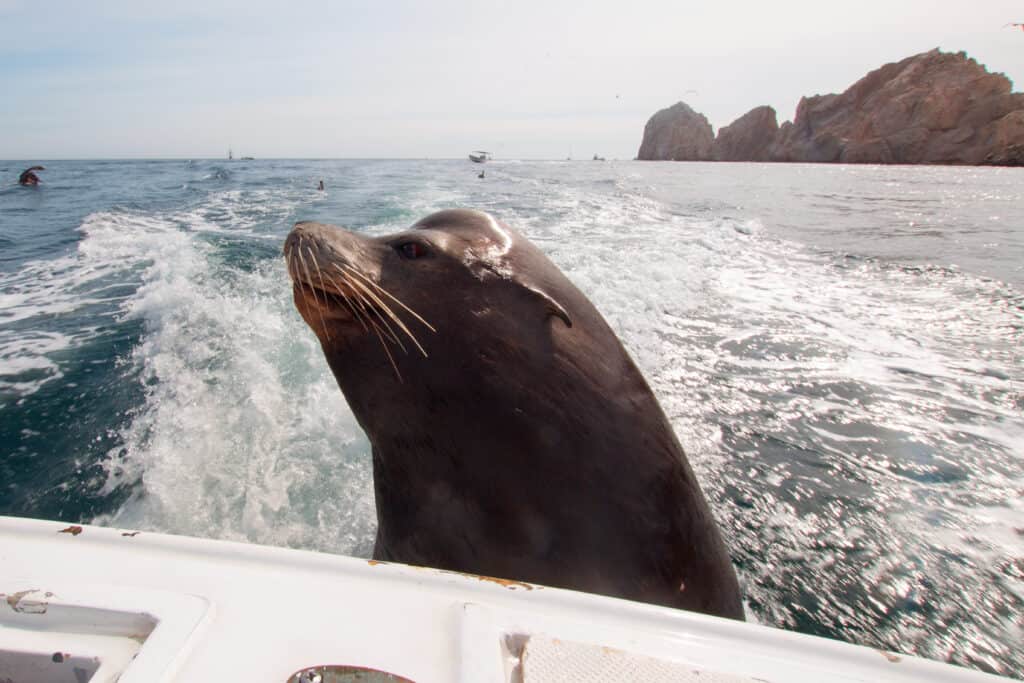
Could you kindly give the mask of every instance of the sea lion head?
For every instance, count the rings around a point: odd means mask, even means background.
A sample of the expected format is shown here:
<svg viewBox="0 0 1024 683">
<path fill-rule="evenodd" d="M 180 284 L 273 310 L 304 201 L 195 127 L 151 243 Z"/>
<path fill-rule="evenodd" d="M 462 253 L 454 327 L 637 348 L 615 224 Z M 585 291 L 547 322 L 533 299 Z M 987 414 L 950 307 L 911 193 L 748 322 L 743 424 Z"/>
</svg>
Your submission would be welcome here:
<svg viewBox="0 0 1024 683">
<path fill-rule="evenodd" d="M 553 326 L 569 329 L 574 323 L 565 305 L 548 291 L 568 285 L 563 275 L 541 252 L 517 232 L 484 212 L 468 210 L 445 210 L 426 217 L 407 230 L 375 238 L 324 223 L 298 222 L 285 242 L 284 250 L 296 308 L 320 341 L 328 361 L 347 397 L 362 382 L 428 384 L 437 369 L 443 378 L 451 376 L 431 356 L 463 353 L 462 362 L 469 366 L 483 357 L 496 358 L 513 337 L 540 342 L 551 335 Z"/>
</svg>

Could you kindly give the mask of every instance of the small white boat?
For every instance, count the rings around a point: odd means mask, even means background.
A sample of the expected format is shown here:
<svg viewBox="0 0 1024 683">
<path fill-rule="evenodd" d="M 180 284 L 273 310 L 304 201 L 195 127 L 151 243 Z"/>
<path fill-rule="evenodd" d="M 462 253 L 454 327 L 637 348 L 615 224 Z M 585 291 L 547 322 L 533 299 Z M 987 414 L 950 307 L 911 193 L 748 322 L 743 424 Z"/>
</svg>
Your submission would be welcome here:
<svg viewBox="0 0 1024 683">
<path fill-rule="evenodd" d="M 483 151 L 475 151 L 469 154 L 469 159 L 476 163 L 484 163 L 492 158 L 489 152 Z"/>
<path fill-rule="evenodd" d="M 1008 680 L 959 667 L 825 639 L 671 609 L 512 581 L 296 550 L 0 516 L 0 681 L 70 683 L 161 683 L 234 681 L 280 683 L 330 683 L 341 681 L 493 682 L 614 681 L 733 683 L 812 681 L 926 681 L 930 683 Z"/>
</svg>

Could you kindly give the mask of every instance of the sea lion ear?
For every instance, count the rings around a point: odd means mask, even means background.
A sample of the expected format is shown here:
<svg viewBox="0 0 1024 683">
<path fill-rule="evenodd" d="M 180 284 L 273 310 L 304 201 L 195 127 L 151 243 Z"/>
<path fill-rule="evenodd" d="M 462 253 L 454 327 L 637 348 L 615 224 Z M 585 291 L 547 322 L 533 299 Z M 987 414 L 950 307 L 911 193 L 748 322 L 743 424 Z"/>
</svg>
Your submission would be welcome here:
<svg viewBox="0 0 1024 683">
<path fill-rule="evenodd" d="M 524 288 L 533 295 L 540 299 L 546 307 L 547 314 L 557 317 L 563 321 L 567 328 L 572 328 L 573 324 L 569 315 L 562 305 L 545 292 L 535 287 L 528 285 L 524 285 Z"/>
</svg>

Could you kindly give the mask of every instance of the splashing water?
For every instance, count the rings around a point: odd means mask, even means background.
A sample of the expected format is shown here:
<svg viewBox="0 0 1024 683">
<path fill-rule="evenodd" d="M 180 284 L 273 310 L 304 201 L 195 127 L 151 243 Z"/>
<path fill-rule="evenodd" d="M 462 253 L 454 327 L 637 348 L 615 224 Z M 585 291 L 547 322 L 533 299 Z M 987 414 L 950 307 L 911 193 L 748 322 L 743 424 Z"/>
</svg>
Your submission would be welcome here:
<svg viewBox="0 0 1024 683">
<path fill-rule="evenodd" d="M 741 164 L 492 163 L 485 183 L 459 162 L 282 162 L 136 164 L 139 187 L 131 198 L 90 190 L 87 178 L 106 172 L 100 162 L 58 162 L 51 178 L 70 177 L 64 195 L 0 191 L 8 256 L 0 269 L 0 432 L 9 451 L 0 464 L 9 495 L 2 511 L 368 556 L 375 526 L 368 444 L 334 383 L 315 340 L 295 311 L 279 246 L 294 220 L 317 220 L 381 234 L 405 227 L 432 210 L 462 205 L 487 210 L 531 237 L 599 307 L 644 371 L 687 451 L 733 552 L 752 617 L 765 623 L 1022 677 L 1024 582 L 1024 389 L 1024 191 L 1013 169 L 824 167 Z"/>
</svg>

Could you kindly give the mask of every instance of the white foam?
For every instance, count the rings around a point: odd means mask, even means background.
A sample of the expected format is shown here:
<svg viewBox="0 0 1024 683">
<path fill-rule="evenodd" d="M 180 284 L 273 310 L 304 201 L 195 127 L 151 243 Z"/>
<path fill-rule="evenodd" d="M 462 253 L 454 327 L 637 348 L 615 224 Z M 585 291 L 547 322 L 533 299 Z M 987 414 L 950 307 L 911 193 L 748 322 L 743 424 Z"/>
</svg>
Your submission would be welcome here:
<svg viewBox="0 0 1024 683">
<path fill-rule="evenodd" d="M 58 333 L 28 333 L 21 335 L 0 335 L 0 390 L 22 397 L 32 394 L 39 390 L 45 383 L 59 379 L 64 375 L 57 363 L 47 356 L 71 347 L 70 338 Z"/>
<path fill-rule="evenodd" d="M 276 189 L 227 190 L 209 195 L 199 206 L 169 214 L 169 218 L 189 230 L 210 233 L 226 234 L 238 237 L 276 240 L 280 238 L 276 233 L 267 234 L 265 225 L 283 225 L 286 218 L 308 199 L 302 191 L 287 187 Z"/>
<path fill-rule="evenodd" d="M 16 272 L 0 275 L 0 379 L 0 388 L 8 389 L 22 397 L 63 376 L 60 366 L 63 353 L 95 337 L 102 317 L 118 315 L 118 303 L 124 298 L 124 289 L 132 287 L 131 271 L 140 266 L 140 259 L 158 253 L 161 247 L 173 249 L 167 223 L 121 212 L 99 212 L 86 217 L 80 229 L 84 236 L 76 251 L 53 260 L 28 262 Z M 77 315 L 88 317 L 88 323 L 69 324 L 66 334 L 53 329 L 52 319 L 67 319 Z M 27 380 L 22 376 L 31 370 L 31 378 Z"/>
<path fill-rule="evenodd" d="M 155 244 L 134 243 L 134 257 L 146 261 L 137 293 L 123 304 L 123 315 L 144 322 L 145 336 L 130 358 L 146 388 L 146 402 L 120 436 L 124 445 L 109 453 L 107 491 L 126 485 L 133 488 L 132 498 L 118 511 L 97 522 L 186 534 L 352 553 L 367 553 L 374 529 L 368 446 L 324 364 L 319 347 L 290 304 L 290 286 L 282 262 L 273 261 L 251 272 L 223 266 L 214 249 L 192 232 L 169 228 Z"/>
</svg>

